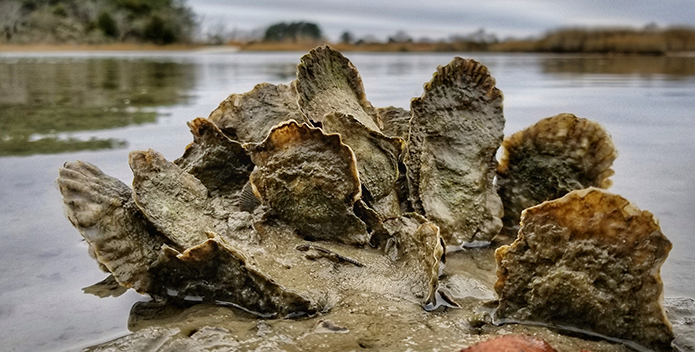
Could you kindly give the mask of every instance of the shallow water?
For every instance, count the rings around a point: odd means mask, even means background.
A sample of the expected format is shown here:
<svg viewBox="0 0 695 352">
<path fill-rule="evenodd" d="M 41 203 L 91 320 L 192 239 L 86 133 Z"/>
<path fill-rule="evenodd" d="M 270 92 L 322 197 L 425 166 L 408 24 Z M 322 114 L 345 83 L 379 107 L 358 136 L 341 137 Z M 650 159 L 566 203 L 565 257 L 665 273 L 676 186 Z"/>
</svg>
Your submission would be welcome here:
<svg viewBox="0 0 695 352">
<path fill-rule="evenodd" d="M 302 53 L 102 53 L 0 54 L 0 185 L 0 249 L 0 337 L 5 351 L 74 350 L 127 333 L 128 312 L 135 301 L 147 299 L 132 292 L 118 298 L 99 299 L 80 290 L 106 277 L 87 254 L 87 247 L 63 215 L 61 197 L 54 184 L 58 169 L 65 161 L 80 160 L 91 162 L 127 183 L 132 180 L 126 157 L 130 150 L 153 148 L 173 161 L 192 139 L 184 122 L 209 114 L 229 93 L 248 91 L 259 82 L 286 83 L 294 78 L 294 68 Z M 636 57 L 618 58 L 462 53 L 458 55 L 477 59 L 488 66 L 505 96 L 506 133 L 512 133 L 544 118 L 564 111 L 601 122 L 612 135 L 620 154 L 616 161 L 613 191 L 655 214 L 674 247 L 662 270 L 667 297 L 684 296 L 695 297 L 695 241 L 690 240 L 695 228 L 695 144 L 690 142 L 695 130 L 695 58 Z M 410 98 L 422 94 L 422 84 L 429 80 L 437 65 L 448 63 L 454 54 L 347 54 L 362 74 L 368 97 L 375 106 L 408 106 Z"/>
</svg>

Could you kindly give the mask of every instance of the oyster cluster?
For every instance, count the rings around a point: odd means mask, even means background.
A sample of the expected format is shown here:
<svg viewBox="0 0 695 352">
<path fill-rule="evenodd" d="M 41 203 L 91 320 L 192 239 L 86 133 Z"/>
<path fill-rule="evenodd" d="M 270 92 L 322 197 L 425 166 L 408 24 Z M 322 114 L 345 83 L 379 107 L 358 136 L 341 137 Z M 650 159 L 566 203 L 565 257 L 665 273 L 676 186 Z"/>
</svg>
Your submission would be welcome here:
<svg viewBox="0 0 695 352">
<path fill-rule="evenodd" d="M 503 97 L 486 67 L 476 61 L 457 58 L 437 70 L 421 96 L 412 100 L 410 111 L 396 107 L 376 108 L 367 100 L 361 78 L 352 63 L 336 50 L 322 45 L 301 58 L 296 79 L 288 85 L 261 83 L 248 93 L 229 95 L 210 116 L 188 122 L 194 138 L 181 157 L 171 162 L 153 150 L 132 152 L 128 160 L 134 176 L 132 188 L 85 162 L 65 163 L 58 181 L 70 221 L 80 231 L 101 268 L 113 276 L 101 284 L 131 288 L 160 300 L 228 304 L 263 317 L 294 317 L 326 312 L 352 294 L 380 295 L 415 304 L 458 304 L 437 289 L 447 247 L 476 242 L 490 243 L 504 227 L 521 230 L 515 242 L 496 251 L 499 305 L 494 317 L 500 321 L 532 321 L 574 327 L 664 350 L 674 338 L 660 302 L 662 291 L 659 270 L 671 247 L 648 212 L 641 212 L 620 197 L 592 187 L 607 188 L 617 154 L 609 135 L 597 123 L 568 114 L 551 117 L 504 139 Z M 503 152 L 499 166 L 495 155 L 501 145 Z"/>
</svg>

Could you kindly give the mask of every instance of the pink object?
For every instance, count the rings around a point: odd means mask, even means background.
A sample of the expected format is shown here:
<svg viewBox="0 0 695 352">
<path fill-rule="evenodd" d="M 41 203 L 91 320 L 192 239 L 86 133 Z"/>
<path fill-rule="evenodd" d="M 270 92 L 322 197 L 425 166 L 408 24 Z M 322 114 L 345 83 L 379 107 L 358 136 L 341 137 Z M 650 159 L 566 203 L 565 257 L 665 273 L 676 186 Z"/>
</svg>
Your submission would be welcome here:
<svg viewBox="0 0 695 352">
<path fill-rule="evenodd" d="M 481 342 L 467 348 L 462 349 L 461 352 L 558 352 L 547 343 L 547 342 L 524 335 L 506 335 Z"/>
</svg>

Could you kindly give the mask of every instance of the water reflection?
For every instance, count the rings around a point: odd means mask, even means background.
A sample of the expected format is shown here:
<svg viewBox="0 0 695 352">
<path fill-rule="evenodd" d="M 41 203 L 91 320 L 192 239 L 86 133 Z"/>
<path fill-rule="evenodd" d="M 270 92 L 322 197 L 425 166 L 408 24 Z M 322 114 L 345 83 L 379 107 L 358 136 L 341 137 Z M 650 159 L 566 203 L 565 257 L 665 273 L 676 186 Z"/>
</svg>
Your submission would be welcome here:
<svg viewBox="0 0 695 352">
<path fill-rule="evenodd" d="M 293 81 L 296 77 L 296 63 L 271 63 L 266 66 L 266 72 L 270 75 L 279 80 L 284 81 Z"/>
<path fill-rule="evenodd" d="M 122 140 L 92 138 L 85 140 L 72 137 L 72 132 L 102 130 L 155 122 L 157 117 L 154 108 L 183 102 L 194 85 L 194 68 L 192 64 L 119 59 L 55 59 L 0 61 L 0 152 L 0 156 L 53 153 L 121 147 L 126 143 Z"/>
<path fill-rule="evenodd" d="M 548 59 L 542 60 L 542 68 L 544 73 L 567 73 L 590 74 L 625 74 L 648 75 L 666 75 L 678 78 L 695 75 L 695 60 L 691 57 L 644 56 L 622 56 L 616 57 L 594 56 L 586 57 L 553 57 Z"/>
</svg>

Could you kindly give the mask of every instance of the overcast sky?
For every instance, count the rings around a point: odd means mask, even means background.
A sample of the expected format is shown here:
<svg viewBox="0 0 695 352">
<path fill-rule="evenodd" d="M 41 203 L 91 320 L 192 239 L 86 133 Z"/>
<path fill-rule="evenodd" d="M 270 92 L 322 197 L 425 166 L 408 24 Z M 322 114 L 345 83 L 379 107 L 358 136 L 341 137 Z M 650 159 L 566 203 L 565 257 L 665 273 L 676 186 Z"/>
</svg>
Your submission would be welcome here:
<svg viewBox="0 0 695 352">
<path fill-rule="evenodd" d="M 349 31 L 358 38 L 371 34 L 382 40 L 400 30 L 415 38 L 428 37 L 433 39 L 446 38 L 454 34 L 468 34 L 481 28 L 502 38 L 510 36 L 518 37 L 537 36 L 551 29 L 570 26 L 623 26 L 642 27 L 652 22 L 661 26 L 676 25 L 695 26 L 695 0 L 476 0 L 439 0 L 435 1 L 409 0 L 284 0 L 277 1 L 264 0 L 186 0 L 198 16 L 204 31 L 209 28 L 223 25 L 229 29 L 248 30 L 262 28 L 277 22 L 306 21 L 317 23 L 329 39 L 336 40 L 343 31 Z"/>
</svg>

